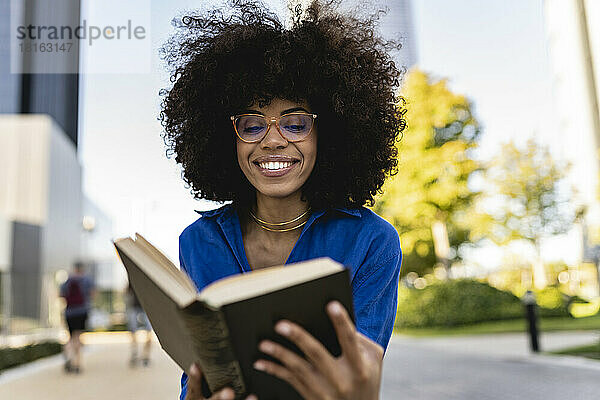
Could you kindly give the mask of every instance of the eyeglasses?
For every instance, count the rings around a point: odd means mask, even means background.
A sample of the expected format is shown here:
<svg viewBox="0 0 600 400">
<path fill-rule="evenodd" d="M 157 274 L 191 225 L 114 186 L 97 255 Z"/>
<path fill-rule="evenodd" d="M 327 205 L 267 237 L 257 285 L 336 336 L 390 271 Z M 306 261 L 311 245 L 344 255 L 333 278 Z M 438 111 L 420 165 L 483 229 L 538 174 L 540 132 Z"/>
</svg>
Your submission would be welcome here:
<svg viewBox="0 0 600 400">
<path fill-rule="evenodd" d="M 265 137 L 271 126 L 274 122 L 279 134 L 289 142 L 298 142 L 306 139 L 312 131 L 317 115 L 303 112 L 293 112 L 280 116 L 279 118 L 273 117 L 269 119 L 263 115 L 257 114 L 243 114 L 231 116 L 235 132 L 239 139 L 247 143 L 252 143 L 259 142 Z"/>
</svg>

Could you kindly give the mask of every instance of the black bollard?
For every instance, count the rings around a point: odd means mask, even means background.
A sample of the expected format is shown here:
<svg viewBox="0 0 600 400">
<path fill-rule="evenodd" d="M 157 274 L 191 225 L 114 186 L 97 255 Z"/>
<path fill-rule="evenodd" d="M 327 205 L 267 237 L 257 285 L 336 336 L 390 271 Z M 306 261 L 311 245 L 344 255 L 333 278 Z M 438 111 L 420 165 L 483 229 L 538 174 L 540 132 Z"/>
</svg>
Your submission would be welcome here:
<svg viewBox="0 0 600 400">
<path fill-rule="evenodd" d="M 538 340 L 539 336 L 537 316 L 537 306 L 535 296 L 532 291 L 527 291 L 522 300 L 523 304 L 524 304 L 526 317 L 528 324 L 528 329 L 530 340 L 531 351 L 536 353 L 539 352 L 539 342 Z"/>
</svg>

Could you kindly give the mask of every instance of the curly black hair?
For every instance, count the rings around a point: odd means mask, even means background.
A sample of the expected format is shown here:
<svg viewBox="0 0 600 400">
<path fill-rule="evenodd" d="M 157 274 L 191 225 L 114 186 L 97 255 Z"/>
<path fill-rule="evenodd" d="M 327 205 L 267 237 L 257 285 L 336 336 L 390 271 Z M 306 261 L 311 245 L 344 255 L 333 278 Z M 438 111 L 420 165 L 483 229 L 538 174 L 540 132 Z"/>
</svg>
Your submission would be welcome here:
<svg viewBox="0 0 600 400">
<path fill-rule="evenodd" d="M 263 108 L 276 98 L 299 102 L 305 99 L 318 116 L 317 158 L 314 169 L 302 188 L 302 196 L 313 208 L 356 207 L 373 204 L 374 197 L 380 190 L 387 176 L 397 172 L 397 142 L 405 128 L 403 97 L 396 93 L 405 70 L 397 68 L 388 52 L 402 47 L 397 41 L 384 39 L 374 33 L 381 11 L 362 19 L 350 13 L 342 14 L 336 11 L 336 1 L 313 1 L 304 11 L 300 5 L 291 6 L 291 28 L 285 28 L 276 15 L 259 1 L 229 0 L 231 13 L 226 14 L 218 8 L 172 20 L 177 30 L 160 50 L 169 70 L 172 88 L 159 91 L 162 99 L 159 119 L 164 129 L 163 139 L 167 147 L 167 157 L 173 157 L 182 167 L 182 176 L 195 198 L 246 205 L 253 199 L 255 191 L 238 166 L 235 150 L 236 139 L 229 116 L 249 108 L 255 101 Z"/>
</svg>

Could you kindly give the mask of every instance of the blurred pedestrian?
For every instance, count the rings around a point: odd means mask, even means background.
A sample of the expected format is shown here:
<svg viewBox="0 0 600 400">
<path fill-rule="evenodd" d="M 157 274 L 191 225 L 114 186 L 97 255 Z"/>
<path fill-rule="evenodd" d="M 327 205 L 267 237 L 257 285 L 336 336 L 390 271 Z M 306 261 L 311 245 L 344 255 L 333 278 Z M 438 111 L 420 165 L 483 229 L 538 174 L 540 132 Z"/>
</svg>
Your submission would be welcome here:
<svg viewBox="0 0 600 400">
<path fill-rule="evenodd" d="M 130 367 L 135 367 L 140 361 L 144 366 L 148 366 L 150 361 L 150 355 L 152 335 L 152 328 L 148 318 L 141 305 L 130 283 L 127 289 L 126 298 L 127 312 L 128 328 L 131 334 L 131 355 L 129 363 Z M 141 329 L 141 330 L 145 331 L 145 341 L 143 346 L 141 359 L 139 356 L 136 332 Z"/>
<path fill-rule="evenodd" d="M 89 276 L 85 274 L 85 265 L 81 262 L 77 262 L 74 267 L 74 271 L 69 276 L 67 280 L 60 286 L 60 296 L 65 298 L 66 303 L 65 314 L 65 318 L 69 331 L 70 338 L 64 348 L 65 364 L 64 368 L 67 373 L 81 373 L 81 347 L 80 334 L 85 331 L 89 312 L 91 307 L 91 301 L 95 293 L 95 287 L 93 281 Z"/>
</svg>

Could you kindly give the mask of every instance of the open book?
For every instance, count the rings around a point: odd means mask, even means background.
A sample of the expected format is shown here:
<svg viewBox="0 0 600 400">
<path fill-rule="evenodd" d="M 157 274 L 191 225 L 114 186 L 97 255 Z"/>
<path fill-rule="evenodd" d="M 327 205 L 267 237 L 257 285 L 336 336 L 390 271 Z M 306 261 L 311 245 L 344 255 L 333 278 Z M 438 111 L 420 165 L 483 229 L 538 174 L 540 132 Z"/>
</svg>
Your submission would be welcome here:
<svg viewBox="0 0 600 400">
<path fill-rule="evenodd" d="M 193 361 L 200 365 L 210 391 L 214 392 L 226 386 L 235 390 L 237 400 L 253 392 L 262 400 L 279 399 L 300 399 L 299 394 L 287 383 L 271 375 L 254 369 L 252 365 L 259 358 L 275 360 L 257 349 L 259 342 L 264 339 L 272 340 L 302 354 L 296 345 L 274 332 L 275 323 L 284 318 L 301 325 L 326 347 L 335 356 L 339 356 L 341 352 L 333 326 L 325 311 L 326 304 L 333 299 L 340 301 L 354 320 L 352 297 L 348 270 L 338 263 L 328 258 L 321 258 L 299 263 L 261 269 L 247 273 L 235 275 L 216 281 L 198 292 L 194 283 L 165 256 L 138 233 L 135 238 L 115 239 L 114 244 L 127 271 L 130 282 L 156 333 L 162 347 L 187 374 Z"/>
</svg>

